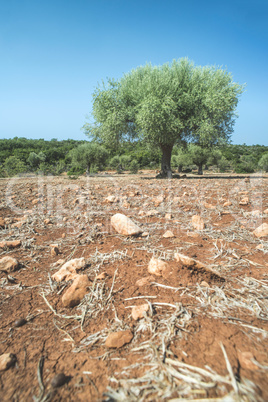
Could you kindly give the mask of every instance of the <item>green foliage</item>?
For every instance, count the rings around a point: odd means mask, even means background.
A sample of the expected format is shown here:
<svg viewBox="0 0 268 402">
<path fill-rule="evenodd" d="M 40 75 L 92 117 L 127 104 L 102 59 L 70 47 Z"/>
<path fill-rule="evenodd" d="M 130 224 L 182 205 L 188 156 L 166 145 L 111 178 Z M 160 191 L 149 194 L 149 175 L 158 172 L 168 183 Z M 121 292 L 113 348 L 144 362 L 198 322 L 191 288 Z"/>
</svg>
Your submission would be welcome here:
<svg viewBox="0 0 268 402">
<path fill-rule="evenodd" d="M 110 146 L 119 147 L 120 142 L 129 141 L 138 138 L 154 147 L 159 147 L 163 153 L 162 162 L 162 171 L 170 171 L 170 164 L 171 152 L 174 145 L 181 142 L 185 139 L 190 140 L 203 148 L 228 141 L 233 129 L 235 114 L 238 98 L 243 91 L 243 87 L 233 82 L 230 74 L 223 70 L 212 67 L 197 67 L 186 59 L 182 59 L 156 67 L 149 64 L 137 68 L 126 74 L 118 81 L 108 79 L 107 84 L 97 87 L 93 96 L 93 116 L 95 120 L 95 125 L 86 124 L 84 128 L 87 135 L 102 141 Z"/>
<path fill-rule="evenodd" d="M 264 154 L 263 154 L 260 160 L 259 159 L 258 167 L 266 172 L 268 172 L 268 152 Z"/>
<path fill-rule="evenodd" d="M 226 170 L 230 168 L 230 163 L 223 155 L 218 161 L 217 165 L 219 169 L 220 172 L 222 173 L 226 172 Z"/>
<path fill-rule="evenodd" d="M 8 176 L 13 176 L 26 172 L 27 168 L 25 164 L 16 157 L 15 156 L 11 156 L 7 158 L 4 163 L 4 169 L 7 173 Z"/>
<path fill-rule="evenodd" d="M 91 166 L 95 165 L 100 168 L 104 164 L 108 157 L 108 153 L 106 149 L 101 145 L 95 142 L 91 142 L 80 145 L 76 148 L 71 151 L 72 162 L 74 166 L 78 166 L 84 169 L 86 169 L 89 174 Z"/>
<path fill-rule="evenodd" d="M 139 165 L 137 160 L 136 159 L 132 159 L 132 160 L 129 167 L 130 172 L 134 174 L 138 173 Z"/>
<path fill-rule="evenodd" d="M 82 168 L 78 166 L 73 166 L 67 173 L 68 176 L 77 176 L 77 177 L 84 174 L 85 173 L 85 169 Z"/>
</svg>

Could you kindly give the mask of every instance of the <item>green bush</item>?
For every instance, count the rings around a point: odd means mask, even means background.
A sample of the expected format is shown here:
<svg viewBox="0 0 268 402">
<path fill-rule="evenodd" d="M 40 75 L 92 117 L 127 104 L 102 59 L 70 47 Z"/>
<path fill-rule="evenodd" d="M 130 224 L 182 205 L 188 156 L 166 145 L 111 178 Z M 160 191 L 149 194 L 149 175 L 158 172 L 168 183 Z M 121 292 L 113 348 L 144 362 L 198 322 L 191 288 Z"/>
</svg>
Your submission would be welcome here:
<svg viewBox="0 0 268 402">
<path fill-rule="evenodd" d="M 82 168 L 78 166 L 73 166 L 67 173 L 68 176 L 79 176 L 84 174 L 85 173 L 85 169 Z"/>
<path fill-rule="evenodd" d="M 137 160 L 135 159 L 133 159 L 130 164 L 129 168 L 131 173 L 135 174 L 138 173 L 139 165 Z"/>
<path fill-rule="evenodd" d="M 7 158 L 4 163 L 4 169 L 6 172 L 8 176 L 13 176 L 26 172 L 27 168 L 23 161 L 14 156 L 11 156 Z"/>
<path fill-rule="evenodd" d="M 266 172 L 268 172 L 268 153 L 264 153 L 266 154 L 263 154 L 260 160 L 259 159 L 258 167 Z"/>
</svg>

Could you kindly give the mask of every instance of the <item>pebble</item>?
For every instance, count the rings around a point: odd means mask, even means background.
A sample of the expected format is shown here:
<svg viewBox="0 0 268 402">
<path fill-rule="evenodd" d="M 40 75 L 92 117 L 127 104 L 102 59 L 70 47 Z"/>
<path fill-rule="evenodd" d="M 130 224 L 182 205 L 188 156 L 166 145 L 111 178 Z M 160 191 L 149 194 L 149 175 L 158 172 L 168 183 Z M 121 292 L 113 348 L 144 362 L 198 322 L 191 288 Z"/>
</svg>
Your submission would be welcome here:
<svg viewBox="0 0 268 402">
<path fill-rule="evenodd" d="M 70 379 L 63 373 L 59 373 L 54 376 L 51 381 L 51 386 L 54 388 L 58 388 L 64 385 Z"/>
<path fill-rule="evenodd" d="M 5 353 L 1 355 L 0 356 L 0 371 L 4 371 L 8 369 L 13 366 L 16 362 L 17 360 L 16 355 L 15 355 L 11 353 Z"/>
<path fill-rule="evenodd" d="M 21 318 L 17 319 L 14 323 L 14 327 L 21 327 L 27 323 L 27 320 L 24 318 Z"/>
<path fill-rule="evenodd" d="M 148 268 L 148 272 L 151 274 L 158 276 L 162 276 L 166 273 L 168 269 L 168 265 L 165 261 L 152 257 L 149 263 Z"/>
<path fill-rule="evenodd" d="M 192 216 L 192 221 L 191 219 L 192 225 L 196 230 L 200 231 L 205 229 L 205 224 L 201 216 L 197 215 L 193 215 L 195 216 Z"/>
<path fill-rule="evenodd" d="M 0 271 L 4 271 L 9 273 L 14 271 L 18 268 L 19 264 L 19 263 L 15 258 L 8 256 L 6 256 L 0 259 Z"/>
<path fill-rule="evenodd" d="M 106 340 L 105 345 L 108 348 L 120 348 L 126 344 L 130 343 L 133 337 L 133 333 L 129 330 L 125 330 L 127 331 L 120 331 L 109 334 Z"/>
<path fill-rule="evenodd" d="M 253 234 L 257 237 L 259 238 L 262 237 L 268 236 L 268 225 L 267 223 L 263 223 L 263 224 L 259 226 L 259 227 L 254 230 Z"/>
<path fill-rule="evenodd" d="M 124 215 L 119 213 L 117 213 L 111 217 L 111 224 L 112 226 L 119 234 L 131 236 L 134 235 L 138 235 L 140 234 L 144 231 L 136 225 L 131 219 Z"/>
</svg>

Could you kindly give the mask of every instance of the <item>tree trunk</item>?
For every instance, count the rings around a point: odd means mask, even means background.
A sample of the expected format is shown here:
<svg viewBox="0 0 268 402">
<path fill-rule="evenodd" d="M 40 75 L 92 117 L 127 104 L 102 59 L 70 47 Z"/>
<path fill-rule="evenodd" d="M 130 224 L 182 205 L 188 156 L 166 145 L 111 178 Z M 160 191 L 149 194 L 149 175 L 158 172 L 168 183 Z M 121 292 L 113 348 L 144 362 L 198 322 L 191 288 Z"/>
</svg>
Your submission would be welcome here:
<svg viewBox="0 0 268 402">
<path fill-rule="evenodd" d="M 171 161 L 171 155 L 173 147 L 173 144 L 172 146 L 168 145 L 162 145 L 161 148 L 162 152 L 161 169 L 161 176 L 164 177 L 168 178 L 172 178 Z"/>
<path fill-rule="evenodd" d="M 89 164 L 87 165 L 86 176 L 89 176 L 90 172 L 90 170 L 91 164 Z"/>
<path fill-rule="evenodd" d="M 203 163 L 202 163 L 198 165 L 198 175 L 203 175 Z"/>
</svg>

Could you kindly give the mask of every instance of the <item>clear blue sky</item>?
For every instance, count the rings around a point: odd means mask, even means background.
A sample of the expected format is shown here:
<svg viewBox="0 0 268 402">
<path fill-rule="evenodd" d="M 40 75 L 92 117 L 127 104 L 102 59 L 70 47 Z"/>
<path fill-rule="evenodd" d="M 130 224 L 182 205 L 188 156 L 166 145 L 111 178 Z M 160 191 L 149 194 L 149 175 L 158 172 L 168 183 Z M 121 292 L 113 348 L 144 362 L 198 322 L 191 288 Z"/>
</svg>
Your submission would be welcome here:
<svg viewBox="0 0 268 402">
<path fill-rule="evenodd" d="M 81 129 L 91 111 L 93 89 L 105 77 L 120 78 L 122 74 L 149 61 L 156 66 L 185 56 L 198 65 L 213 65 L 222 66 L 232 73 L 234 81 L 247 84 L 246 91 L 242 96 L 237 109 L 239 114 L 232 139 L 233 143 L 260 144 L 268 146 L 268 0 L 215 0 L 211 1 L 203 0 L 61 0 L 0 0 L 0 138 L 24 137 L 29 138 L 87 139 Z"/>
</svg>

